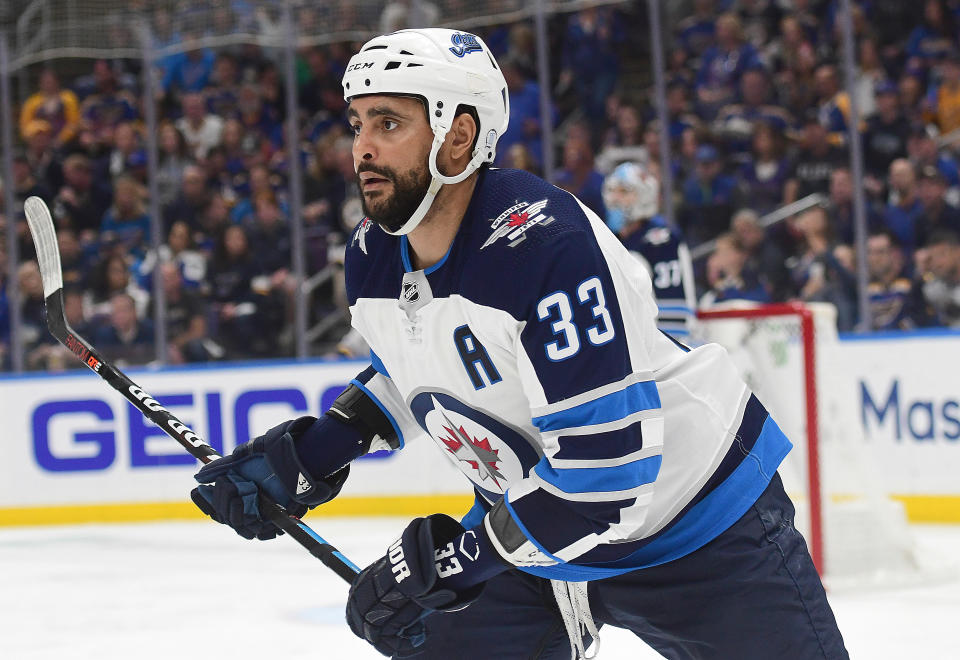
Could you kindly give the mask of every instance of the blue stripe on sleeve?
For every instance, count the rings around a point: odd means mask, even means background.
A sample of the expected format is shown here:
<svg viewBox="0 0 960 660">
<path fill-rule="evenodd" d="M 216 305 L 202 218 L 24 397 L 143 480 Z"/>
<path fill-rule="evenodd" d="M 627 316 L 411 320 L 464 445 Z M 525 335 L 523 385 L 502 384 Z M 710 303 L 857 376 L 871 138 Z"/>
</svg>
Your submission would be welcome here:
<svg viewBox="0 0 960 660">
<path fill-rule="evenodd" d="M 543 432 L 591 425 L 617 421 L 639 411 L 660 408 L 661 404 L 655 381 L 641 381 L 620 390 L 568 409 L 533 418 L 531 422 Z"/>
<path fill-rule="evenodd" d="M 389 377 L 389 374 L 386 369 L 379 357 L 371 350 L 370 353 L 370 357 L 372 365 L 376 371 L 384 375 L 385 376 Z"/>
<path fill-rule="evenodd" d="M 373 392 L 369 390 L 366 386 L 356 379 L 349 381 L 360 389 L 375 402 L 388 419 L 393 427 L 396 433 L 400 443 L 398 449 L 402 449 L 405 445 L 403 434 L 395 418 L 390 412 L 380 401 Z"/>
<path fill-rule="evenodd" d="M 632 489 L 656 481 L 662 461 L 662 455 L 656 455 L 630 462 L 622 465 L 598 468 L 580 468 L 560 469 L 552 468 L 545 457 L 533 468 L 540 478 L 567 493 L 584 493 L 620 491 Z"/>
</svg>

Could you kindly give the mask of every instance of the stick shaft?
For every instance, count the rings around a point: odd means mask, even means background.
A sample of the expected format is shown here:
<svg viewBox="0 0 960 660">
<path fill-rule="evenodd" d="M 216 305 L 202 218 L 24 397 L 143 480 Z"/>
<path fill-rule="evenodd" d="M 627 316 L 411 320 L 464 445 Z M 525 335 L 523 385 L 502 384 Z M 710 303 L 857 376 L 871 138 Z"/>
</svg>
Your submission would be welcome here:
<svg viewBox="0 0 960 660">
<path fill-rule="evenodd" d="M 85 340 L 73 331 L 66 321 L 63 311 L 62 288 L 47 296 L 46 302 L 49 328 L 54 337 L 70 350 L 79 360 L 121 394 L 144 415 L 180 444 L 192 455 L 205 464 L 219 458 L 220 454 L 122 372 L 106 360 Z M 360 569 L 303 522 L 287 514 L 285 510 L 261 492 L 261 509 L 270 521 L 289 535 L 346 581 L 351 582 Z"/>
</svg>

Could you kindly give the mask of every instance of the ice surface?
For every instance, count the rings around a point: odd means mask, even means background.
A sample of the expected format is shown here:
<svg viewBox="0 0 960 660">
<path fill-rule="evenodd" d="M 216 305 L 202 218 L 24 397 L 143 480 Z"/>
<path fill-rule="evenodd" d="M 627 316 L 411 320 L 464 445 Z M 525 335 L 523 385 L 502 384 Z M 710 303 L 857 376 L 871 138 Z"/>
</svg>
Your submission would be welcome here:
<svg viewBox="0 0 960 660">
<path fill-rule="evenodd" d="M 85 660 L 203 658 L 214 660 L 374 659 L 382 657 L 353 635 L 342 620 L 347 585 L 292 541 L 246 542 L 224 527 L 209 522 L 0 529 L 0 658 L 7 660 Z M 934 582 L 896 588 L 836 591 L 830 597 L 852 658 L 875 660 L 913 658 L 932 660 L 958 658 L 955 629 L 960 619 L 960 572 L 953 570 Z M 378 557 L 404 526 L 406 520 L 313 518 L 310 525 L 361 566 Z M 627 632 L 604 626 L 601 659 L 660 657 Z M 918 539 L 928 551 L 956 559 L 960 547 L 960 526 L 914 526 Z"/>
</svg>

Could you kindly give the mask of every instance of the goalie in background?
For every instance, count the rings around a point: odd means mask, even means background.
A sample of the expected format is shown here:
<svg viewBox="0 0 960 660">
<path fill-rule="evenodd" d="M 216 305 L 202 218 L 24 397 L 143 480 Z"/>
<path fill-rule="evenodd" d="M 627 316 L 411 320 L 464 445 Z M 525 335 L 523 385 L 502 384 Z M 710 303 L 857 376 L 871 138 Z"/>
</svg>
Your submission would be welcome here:
<svg viewBox="0 0 960 660">
<path fill-rule="evenodd" d="M 606 224 L 621 240 L 625 246 L 645 267 L 652 279 L 654 296 L 658 306 L 657 327 L 675 338 L 685 341 L 689 337 L 696 318 L 696 299 L 692 262 L 688 247 L 680 231 L 670 226 L 660 211 L 660 182 L 654 174 L 639 164 L 626 162 L 616 167 L 606 178 L 603 185 L 603 199 L 606 210 Z"/>
</svg>

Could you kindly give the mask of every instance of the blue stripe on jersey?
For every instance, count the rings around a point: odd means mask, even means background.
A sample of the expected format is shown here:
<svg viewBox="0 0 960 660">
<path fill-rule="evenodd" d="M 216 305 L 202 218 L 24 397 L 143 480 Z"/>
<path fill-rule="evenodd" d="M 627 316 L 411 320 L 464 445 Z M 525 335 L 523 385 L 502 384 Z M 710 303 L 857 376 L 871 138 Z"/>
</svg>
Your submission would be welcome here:
<svg viewBox="0 0 960 660">
<path fill-rule="evenodd" d="M 679 312 L 687 314 L 691 314 L 695 311 L 687 306 L 663 305 L 658 307 L 658 308 L 661 313 L 666 312 Z"/>
<path fill-rule="evenodd" d="M 400 443 L 398 449 L 402 449 L 405 445 L 404 436 L 396 420 L 389 410 L 383 405 L 373 392 L 357 379 L 353 379 L 349 382 L 353 384 L 363 391 L 367 396 L 371 398 L 386 416 L 392 425 Z"/>
<path fill-rule="evenodd" d="M 389 377 L 389 373 L 387 371 L 380 358 L 371 350 L 370 353 L 370 357 L 373 368 L 378 372 L 387 377 Z"/>
<path fill-rule="evenodd" d="M 545 456 L 533 469 L 541 479 L 567 493 L 591 493 L 629 490 L 655 481 L 662 463 L 662 456 L 656 455 L 630 462 L 622 465 L 597 468 L 578 468 L 558 469 L 551 466 Z"/>
<path fill-rule="evenodd" d="M 620 390 L 568 409 L 533 418 L 531 422 L 543 432 L 600 424 L 620 420 L 636 412 L 660 408 L 661 404 L 655 381 L 641 381 Z"/>
<path fill-rule="evenodd" d="M 475 490 L 475 499 L 472 506 L 461 520 L 461 525 L 466 529 L 471 529 L 479 525 L 482 521 L 489 509 L 489 505 L 484 506 L 485 502 Z"/>
</svg>

